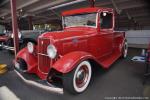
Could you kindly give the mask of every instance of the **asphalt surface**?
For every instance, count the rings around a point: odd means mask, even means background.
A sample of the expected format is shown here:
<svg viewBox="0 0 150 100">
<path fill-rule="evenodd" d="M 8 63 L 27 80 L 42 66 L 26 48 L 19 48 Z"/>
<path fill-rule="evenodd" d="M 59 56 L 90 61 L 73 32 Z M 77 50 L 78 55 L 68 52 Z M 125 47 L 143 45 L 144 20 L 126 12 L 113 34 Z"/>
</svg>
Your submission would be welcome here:
<svg viewBox="0 0 150 100">
<path fill-rule="evenodd" d="M 94 72 L 93 78 L 88 88 L 84 93 L 77 95 L 72 95 L 65 92 L 64 95 L 53 93 L 48 92 L 33 86 L 28 85 L 21 80 L 12 69 L 11 66 L 12 61 L 13 57 L 12 55 L 5 51 L 0 51 L 0 63 L 4 63 L 8 64 L 9 70 L 10 71 L 0 77 L 0 88 L 5 87 L 7 87 L 12 93 L 17 98 L 21 100 L 104 100 L 108 97 L 134 97 L 132 96 L 138 97 L 142 97 L 144 96 L 145 86 L 142 84 L 143 80 L 143 76 L 145 69 L 145 65 L 144 63 L 134 62 L 130 61 L 131 58 L 136 55 L 140 55 L 141 51 L 140 49 L 136 49 L 130 48 L 129 51 L 128 55 L 130 55 L 125 59 L 120 59 L 112 65 L 110 69 L 106 71 L 102 70 L 99 68 L 96 70 Z M 146 86 L 149 86 L 150 84 L 149 82 L 147 82 Z M 0 91 L 0 100 L 2 100 L 1 97 L 1 92 L 3 91 Z M 150 92 L 145 93 L 150 96 Z M 16 100 L 12 98 L 11 98 L 11 100 Z M 7 91 L 5 94 L 7 95 Z"/>
</svg>

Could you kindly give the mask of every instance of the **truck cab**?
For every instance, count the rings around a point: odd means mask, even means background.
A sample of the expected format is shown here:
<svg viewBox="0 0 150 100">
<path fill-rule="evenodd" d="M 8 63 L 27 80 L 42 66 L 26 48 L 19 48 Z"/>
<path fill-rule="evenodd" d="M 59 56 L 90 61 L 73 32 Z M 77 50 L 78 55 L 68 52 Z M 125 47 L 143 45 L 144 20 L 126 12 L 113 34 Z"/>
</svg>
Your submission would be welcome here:
<svg viewBox="0 0 150 100">
<path fill-rule="evenodd" d="M 44 33 L 38 37 L 38 44 L 36 45 L 30 42 L 26 45 L 28 46 L 20 51 L 19 52 L 15 60 L 15 68 L 19 69 L 24 72 L 33 73 L 41 78 L 47 80 L 50 84 L 54 78 L 55 80 L 57 76 L 61 76 L 61 78 L 64 88 L 65 89 L 72 93 L 80 93 L 86 90 L 90 82 L 92 75 L 93 71 L 92 70 L 95 66 L 97 64 L 104 69 L 108 69 L 115 61 L 121 57 L 127 57 L 127 42 L 125 38 L 125 33 L 123 32 L 114 31 L 114 25 L 115 21 L 114 20 L 115 18 L 113 9 L 107 8 L 102 8 L 92 7 L 90 8 L 83 8 L 74 10 L 66 11 L 62 13 L 62 19 L 63 31 L 58 31 L 48 32 Z"/>
<path fill-rule="evenodd" d="M 69 12 L 70 11 L 62 13 L 63 17 L 63 22 L 64 30 L 73 30 L 80 31 L 84 30 L 84 31 L 82 35 L 84 38 L 84 34 L 89 35 L 89 36 L 92 35 L 90 38 L 86 38 L 86 39 L 89 43 L 87 44 L 92 46 L 90 46 L 93 53 L 96 57 L 100 57 L 108 54 L 112 52 L 113 46 L 113 41 L 114 23 L 114 14 L 112 9 L 108 9 L 90 8 L 85 8 L 87 9 L 82 9 L 82 11 L 78 10 L 76 10 Z M 94 44 L 93 45 L 93 40 L 96 43 Z M 101 42 L 104 41 L 106 42 Z M 85 44 L 84 46 L 86 46 Z M 83 47 L 82 45 L 81 47 Z M 75 14 L 72 14 L 73 13 Z M 100 47 L 102 48 L 99 48 Z"/>
</svg>

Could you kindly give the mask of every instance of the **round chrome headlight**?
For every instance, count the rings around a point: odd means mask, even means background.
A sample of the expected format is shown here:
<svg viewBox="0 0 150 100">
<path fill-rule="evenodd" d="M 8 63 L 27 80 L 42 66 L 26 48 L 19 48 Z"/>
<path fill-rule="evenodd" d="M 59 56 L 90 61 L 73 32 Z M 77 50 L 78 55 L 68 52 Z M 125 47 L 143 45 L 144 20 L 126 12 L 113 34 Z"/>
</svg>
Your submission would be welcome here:
<svg viewBox="0 0 150 100">
<path fill-rule="evenodd" d="M 57 54 L 57 50 L 54 45 L 49 45 L 47 48 L 47 53 L 50 58 L 53 59 L 55 58 Z"/>
<path fill-rule="evenodd" d="M 19 31 L 18 36 L 19 40 L 21 37 L 21 33 Z"/>
<path fill-rule="evenodd" d="M 29 53 L 33 53 L 34 49 L 34 44 L 32 42 L 28 42 L 27 44 L 27 48 Z"/>
<path fill-rule="evenodd" d="M 12 32 L 11 37 L 12 38 L 14 38 L 14 34 Z"/>
</svg>

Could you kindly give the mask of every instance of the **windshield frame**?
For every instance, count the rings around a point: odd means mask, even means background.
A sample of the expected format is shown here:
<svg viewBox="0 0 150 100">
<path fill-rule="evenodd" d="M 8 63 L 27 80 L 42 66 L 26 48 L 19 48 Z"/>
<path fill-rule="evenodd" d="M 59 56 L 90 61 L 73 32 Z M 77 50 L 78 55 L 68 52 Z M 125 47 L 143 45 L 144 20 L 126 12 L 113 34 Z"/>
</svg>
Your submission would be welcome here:
<svg viewBox="0 0 150 100">
<path fill-rule="evenodd" d="M 64 24 L 65 22 L 64 17 L 65 17 L 67 16 L 62 16 L 62 23 L 63 29 L 67 28 L 78 27 L 86 27 L 97 28 L 98 26 L 98 19 L 99 13 L 97 12 L 93 12 L 89 13 L 82 13 L 85 14 L 90 14 L 95 13 L 96 15 L 96 20 L 95 18 L 96 22 L 95 20 L 96 24 L 95 26 L 82 25 L 74 26 L 66 26 L 65 28 Z M 78 14 L 73 14 L 76 15 L 80 15 Z M 72 15 L 67 15 L 70 16 L 74 16 Z"/>
</svg>

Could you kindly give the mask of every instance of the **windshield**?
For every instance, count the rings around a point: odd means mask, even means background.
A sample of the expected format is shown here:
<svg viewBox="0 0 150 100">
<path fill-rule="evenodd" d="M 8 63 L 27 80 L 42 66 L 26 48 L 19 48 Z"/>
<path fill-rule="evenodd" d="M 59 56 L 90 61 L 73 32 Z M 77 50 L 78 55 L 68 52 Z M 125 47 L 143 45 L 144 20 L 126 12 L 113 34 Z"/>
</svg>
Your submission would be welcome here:
<svg viewBox="0 0 150 100">
<path fill-rule="evenodd" d="M 66 16 L 64 18 L 64 24 L 63 22 L 64 26 L 65 27 L 70 27 L 81 26 L 85 26 L 96 27 L 96 13 L 88 13 L 84 14 L 80 14 L 76 15 Z"/>
</svg>

